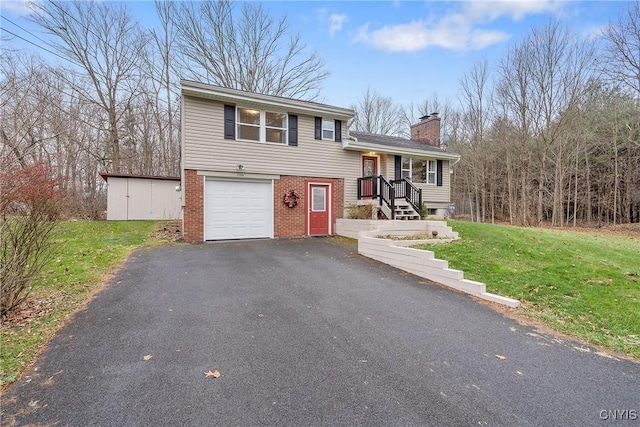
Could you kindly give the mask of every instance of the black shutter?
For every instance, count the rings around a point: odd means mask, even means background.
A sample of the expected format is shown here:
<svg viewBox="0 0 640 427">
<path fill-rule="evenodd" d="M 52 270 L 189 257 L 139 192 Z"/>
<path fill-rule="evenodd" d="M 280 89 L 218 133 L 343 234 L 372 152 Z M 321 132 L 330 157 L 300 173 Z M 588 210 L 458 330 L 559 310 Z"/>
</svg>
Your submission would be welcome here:
<svg viewBox="0 0 640 427">
<path fill-rule="evenodd" d="M 436 172 L 437 186 L 442 186 L 443 184 L 443 161 L 441 160 L 437 160 L 437 170 Z"/>
<path fill-rule="evenodd" d="M 402 178 L 402 157 L 398 155 L 395 155 L 394 163 L 395 169 L 395 175 L 394 180 L 398 180 Z"/>
<path fill-rule="evenodd" d="M 224 139 L 235 139 L 235 117 L 236 111 L 235 106 L 231 105 L 224 105 Z"/>
<path fill-rule="evenodd" d="M 288 144 L 291 146 L 298 146 L 298 116 L 290 114 L 288 116 L 288 133 L 289 131 L 288 140 Z"/>
<path fill-rule="evenodd" d="M 322 118 L 320 117 L 315 117 L 315 139 L 320 140 L 318 139 L 322 139 Z"/>
<path fill-rule="evenodd" d="M 341 134 L 341 121 L 339 120 L 335 120 L 335 140 L 336 142 L 340 142 L 342 141 Z"/>
</svg>

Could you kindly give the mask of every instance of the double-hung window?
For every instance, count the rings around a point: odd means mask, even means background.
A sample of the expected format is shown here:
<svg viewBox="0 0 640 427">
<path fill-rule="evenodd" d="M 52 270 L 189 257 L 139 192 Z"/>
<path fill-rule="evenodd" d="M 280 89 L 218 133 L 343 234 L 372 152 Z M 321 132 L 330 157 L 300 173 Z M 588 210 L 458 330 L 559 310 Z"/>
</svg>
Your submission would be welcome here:
<svg viewBox="0 0 640 427">
<path fill-rule="evenodd" d="M 287 144 L 287 114 L 271 112 L 264 112 L 265 116 L 265 141 L 274 143 Z"/>
<path fill-rule="evenodd" d="M 287 144 L 287 113 L 272 112 L 247 108 L 237 107 L 237 139 L 261 142 Z"/>
<path fill-rule="evenodd" d="M 427 177 L 426 183 L 435 185 L 437 181 L 437 164 L 435 160 L 428 160 L 427 162 L 426 175 L 426 179 Z"/>
<path fill-rule="evenodd" d="M 335 138 L 335 122 L 332 120 L 327 120 L 323 119 L 322 122 L 322 139 L 325 140 L 334 140 Z"/>
<path fill-rule="evenodd" d="M 401 174 L 402 178 L 408 178 L 415 183 L 424 183 L 436 185 L 437 183 L 437 164 L 436 160 L 427 160 L 406 158 L 404 156 L 402 159 Z"/>
</svg>

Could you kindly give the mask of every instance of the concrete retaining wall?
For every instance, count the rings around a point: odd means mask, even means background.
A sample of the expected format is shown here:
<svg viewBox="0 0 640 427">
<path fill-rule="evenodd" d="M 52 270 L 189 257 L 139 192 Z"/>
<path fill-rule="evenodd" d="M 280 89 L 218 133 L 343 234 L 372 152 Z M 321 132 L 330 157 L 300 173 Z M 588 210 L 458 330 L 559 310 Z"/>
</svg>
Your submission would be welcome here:
<svg viewBox="0 0 640 427">
<path fill-rule="evenodd" d="M 358 239 L 358 250 L 360 254 L 416 275 L 487 300 L 512 307 L 520 307 L 520 301 L 485 292 L 487 286 L 483 283 L 465 279 L 462 271 L 449 268 L 447 261 L 436 259 L 432 251 L 404 247 L 410 244 L 415 245 L 423 243 L 442 242 L 449 242 L 458 238 L 458 233 L 454 232 L 444 221 L 412 221 L 346 220 L 342 219 L 337 221 L 336 228 L 337 234 Z M 443 237 L 447 239 L 411 240 L 396 240 L 379 237 L 387 235 L 400 237 L 416 235 L 430 235 L 432 230 L 438 230 L 438 238 Z"/>
<path fill-rule="evenodd" d="M 397 236 L 401 236 L 424 235 L 431 236 L 433 231 L 438 231 L 438 238 L 458 239 L 458 233 L 452 230 L 445 221 L 429 220 L 412 221 L 394 220 L 370 220 L 348 219 L 337 219 L 336 224 L 336 231 L 338 235 L 357 239 L 360 231 L 376 231 L 382 235 L 387 234 Z"/>
</svg>

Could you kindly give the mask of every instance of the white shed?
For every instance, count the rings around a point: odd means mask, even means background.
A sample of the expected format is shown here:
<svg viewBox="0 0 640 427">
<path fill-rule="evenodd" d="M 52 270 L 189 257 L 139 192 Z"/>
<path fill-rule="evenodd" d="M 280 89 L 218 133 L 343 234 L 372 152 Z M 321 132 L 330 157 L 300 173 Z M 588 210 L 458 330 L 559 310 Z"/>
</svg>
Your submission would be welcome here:
<svg viewBox="0 0 640 427">
<path fill-rule="evenodd" d="M 160 220 L 181 219 L 181 214 L 180 183 L 180 177 L 166 177 L 102 173 L 102 177 L 107 183 L 107 220 Z"/>
</svg>

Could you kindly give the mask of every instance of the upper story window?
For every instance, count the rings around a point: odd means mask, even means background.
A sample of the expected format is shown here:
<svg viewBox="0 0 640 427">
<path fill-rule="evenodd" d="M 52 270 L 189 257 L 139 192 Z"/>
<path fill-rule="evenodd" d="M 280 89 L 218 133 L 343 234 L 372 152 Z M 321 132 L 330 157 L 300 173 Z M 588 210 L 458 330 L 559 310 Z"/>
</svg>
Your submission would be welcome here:
<svg viewBox="0 0 640 427">
<path fill-rule="evenodd" d="M 401 173 L 402 178 L 408 178 L 415 183 L 424 183 L 436 185 L 437 183 L 437 164 L 436 160 L 427 160 L 406 158 L 404 156 L 402 159 Z"/>
<path fill-rule="evenodd" d="M 287 114 L 247 108 L 237 107 L 237 139 L 254 141 L 259 142 L 265 142 L 287 144 Z"/>
<path fill-rule="evenodd" d="M 335 122 L 336 121 L 323 119 L 322 122 L 322 139 L 327 140 L 335 140 Z"/>
<path fill-rule="evenodd" d="M 315 117 L 314 131 L 314 138 L 317 140 L 329 140 L 338 142 L 342 142 L 342 124 L 341 120 L 332 120 L 321 117 Z"/>
</svg>

